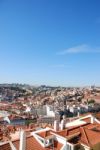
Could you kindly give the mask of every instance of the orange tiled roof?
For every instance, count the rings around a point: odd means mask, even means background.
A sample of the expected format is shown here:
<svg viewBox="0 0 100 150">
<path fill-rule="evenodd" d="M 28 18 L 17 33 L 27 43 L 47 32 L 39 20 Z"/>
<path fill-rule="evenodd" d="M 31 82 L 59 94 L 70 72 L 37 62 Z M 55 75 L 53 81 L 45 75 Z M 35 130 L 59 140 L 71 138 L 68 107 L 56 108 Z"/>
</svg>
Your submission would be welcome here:
<svg viewBox="0 0 100 150">
<path fill-rule="evenodd" d="M 81 144 L 84 144 L 90 147 L 91 147 L 100 142 L 100 124 L 96 123 L 91 124 L 91 123 L 87 121 L 91 121 L 89 120 L 88 119 L 90 118 L 86 118 L 87 120 L 86 121 L 87 123 L 86 124 L 70 127 L 68 127 L 68 128 L 61 131 L 57 131 L 57 132 L 52 130 L 52 129 L 48 131 L 41 131 L 37 133 L 40 136 L 44 138 L 45 138 L 53 134 L 54 133 L 59 135 L 63 137 L 69 138 L 69 140 L 73 140 L 73 136 L 75 139 L 78 135 L 78 139 L 77 142 Z M 46 148 L 41 146 L 41 144 L 36 140 L 34 136 L 27 136 L 26 139 L 26 150 L 51 150 L 52 148 L 52 146 L 46 147 Z M 60 143 L 56 141 L 54 141 L 54 150 L 60 150 L 63 145 Z M 19 150 L 19 141 L 20 143 L 19 138 L 18 140 L 12 141 L 15 146 L 17 150 Z M 26 130 L 26 132 L 28 132 L 31 130 Z M 4 149 L 0 149 L 1 150 L 2 150 Z M 8 150 L 10 149 L 6 149 Z M 7 150 L 5 149 L 4 150 Z"/>
<path fill-rule="evenodd" d="M 79 136 L 79 142 L 80 142 L 87 145 L 87 146 L 91 146 L 90 147 L 98 143 L 99 141 L 100 143 L 100 125 L 98 124 L 93 124 L 87 123 L 87 124 L 71 128 L 56 132 L 55 133 L 61 136 L 66 137 L 66 138 L 70 136 L 75 135 L 78 133 L 80 133 Z M 95 141 L 94 139 L 95 136 Z"/>
<path fill-rule="evenodd" d="M 51 135 L 50 131 L 51 133 L 51 130 L 47 131 L 42 132 L 42 131 L 37 134 L 42 137 L 43 138 L 44 138 Z"/>
<path fill-rule="evenodd" d="M 50 146 L 45 148 L 41 146 L 37 140 L 32 136 L 30 136 L 26 138 L 26 150 L 52 150 L 52 147 Z M 56 141 L 54 141 L 54 150 L 60 150 L 63 145 L 60 143 Z M 13 141 L 13 143 L 17 150 L 19 150 L 19 140 L 15 140 L 17 141 Z"/>
<path fill-rule="evenodd" d="M 81 120 L 84 121 L 87 123 L 91 123 L 91 118 L 89 117 Z"/>
<path fill-rule="evenodd" d="M 88 129 L 85 128 L 81 128 L 81 140 L 80 141 L 85 144 L 91 147 L 96 144 L 100 142 L 100 132 L 98 132 Z"/>
<path fill-rule="evenodd" d="M 5 143 L 7 144 L 0 145 L 0 150 L 12 150 L 9 143 Z"/>
</svg>

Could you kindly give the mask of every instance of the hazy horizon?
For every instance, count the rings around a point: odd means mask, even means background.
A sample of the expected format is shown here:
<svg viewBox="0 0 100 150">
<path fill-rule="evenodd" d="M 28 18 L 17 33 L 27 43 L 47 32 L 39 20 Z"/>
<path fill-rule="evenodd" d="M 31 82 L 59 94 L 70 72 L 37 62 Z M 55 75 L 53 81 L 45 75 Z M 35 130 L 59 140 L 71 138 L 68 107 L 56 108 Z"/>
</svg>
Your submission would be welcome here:
<svg viewBox="0 0 100 150">
<path fill-rule="evenodd" d="M 74 87 L 72 88 L 77 87 L 81 87 L 79 88 L 86 87 L 92 87 L 90 86 L 100 87 L 100 85 L 93 85 L 95 84 L 87 85 L 75 85 L 77 86 L 73 85 L 66 85 L 68 84 L 64 85 L 56 85 L 48 84 L 50 85 L 43 83 L 45 84 L 37 84 L 23 83 L 19 82 L 21 83 L 11 83 L 7 82 L 9 83 L 0 83 L 0 85 L 4 85 L 8 84 L 9 85 L 15 84 L 18 85 L 16 84 L 21 85 L 27 85 L 35 87 L 44 86 L 57 87 Z"/>
</svg>

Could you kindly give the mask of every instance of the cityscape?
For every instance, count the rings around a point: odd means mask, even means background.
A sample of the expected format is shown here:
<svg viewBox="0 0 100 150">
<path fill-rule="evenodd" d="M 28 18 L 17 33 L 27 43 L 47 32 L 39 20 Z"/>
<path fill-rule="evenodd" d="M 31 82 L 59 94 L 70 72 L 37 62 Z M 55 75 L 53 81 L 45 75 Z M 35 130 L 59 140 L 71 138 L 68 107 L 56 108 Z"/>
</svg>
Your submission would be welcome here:
<svg viewBox="0 0 100 150">
<path fill-rule="evenodd" d="M 0 0 L 0 150 L 100 150 L 100 1 L 98 0 L 69 0 L 8 0 Z"/>
<path fill-rule="evenodd" d="M 0 147 L 5 149 L 20 150 L 24 150 L 28 149 L 30 150 L 35 149 L 39 150 L 40 149 L 52 149 L 61 150 L 65 149 L 78 150 L 85 150 L 88 146 L 88 149 L 93 148 L 99 148 L 100 134 L 99 135 L 100 125 L 100 87 L 92 86 L 80 88 L 81 87 L 54 87 L 42 85 L 40 86 L 34 86 L 19 84 L 0 84 L 0 124 L 1 128 L 0 133 L 0 140 L 1 142 Z M 92 134 L 95 138 L 90 136 Z"/>
</svg>

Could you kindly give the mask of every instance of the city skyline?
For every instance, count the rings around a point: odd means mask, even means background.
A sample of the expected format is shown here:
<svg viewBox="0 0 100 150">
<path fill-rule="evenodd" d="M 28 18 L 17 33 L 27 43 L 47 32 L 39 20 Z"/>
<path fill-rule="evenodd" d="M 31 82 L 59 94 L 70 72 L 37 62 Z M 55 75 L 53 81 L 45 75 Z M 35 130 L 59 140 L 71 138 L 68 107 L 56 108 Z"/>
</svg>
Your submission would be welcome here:
<svg viewBox="0 0 100 150">
<path fill-rule="evenodd" d="M 99 7 L 100 3 L 99 0 L 87 1 L 86 0 L 82 1 L 78 0 L 76 1 L 72 0 L 68 1 L 64 0 L 63 1 L 57 0 L 53 1 L 41 0 L 34 1 L 30 0 L 30 3 L 28 0 L 12 1 L 14 0 L 6 1 L 0 1 L 0 57 L 0 83 L 24 83 L 34 85 L 41 85 L 66 86 L 77 86 L 100 85 L 100 77 L 99 79 L 100 71 L 99 67 L 100 65 L 100 11 Z"/>
</svg>

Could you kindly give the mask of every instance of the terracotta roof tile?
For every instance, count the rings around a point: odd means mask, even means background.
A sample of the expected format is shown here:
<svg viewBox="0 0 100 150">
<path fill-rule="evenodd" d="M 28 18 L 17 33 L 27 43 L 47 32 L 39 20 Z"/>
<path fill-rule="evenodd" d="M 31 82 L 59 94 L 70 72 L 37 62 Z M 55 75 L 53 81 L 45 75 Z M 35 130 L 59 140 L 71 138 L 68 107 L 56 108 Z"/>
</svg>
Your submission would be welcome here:
<svg viewBox="0 0 100 150">
<path fill-rule="evenodd" d="M 52 146 L 46 147 L 47 148 L 42 147 L 36 139 L 32 136 L 28 137 L 26 139 L 26 150 L 51 150 L 52 148 Z M 61 143 L 54 141 L 54 150 L 60 150 L 60 149 L 63 145 Z M 17 150 L 19 150 L 19 140 L 15 141 L 13 141 L 13 143 Z"/>
<path fill-rule="evenodd" d="M 12 150 L 10 144 L 9 143 L 5 143 L 7 144 L 0 145 L 0 150 Z"/>
<path fill-rule="evenodd" d="M 80 128 L 81 134 L 80 142 L 82 142 L 82 143 L 87 145 L 87 146 L 91 147 L 96 144 L 100 142 L 100 132 L 93 130 L 88 129 L 84 127 L 85 128 Z"/>
<path fill-rule="evenodd" d="M 38 135 L 44 138 L 51 135 L 50 131 L 51 133 L 51 130 L 48 131 L 40 132 L 39 131 Z"/>
<path fill-rule="evenodd" d="M 87 123 L 91 123 L 91 118 L 89 117 L 81 120 L 84 121 Z"/>
</svg>

